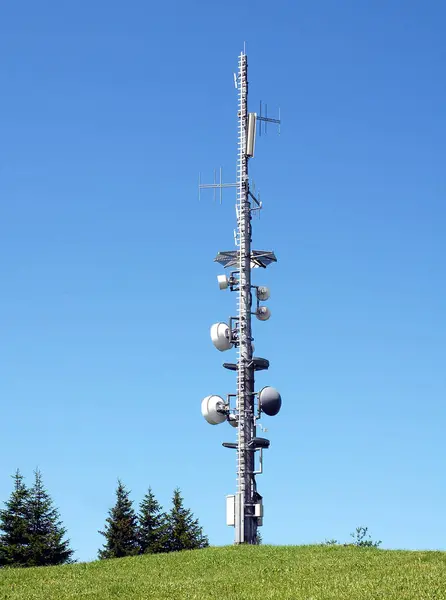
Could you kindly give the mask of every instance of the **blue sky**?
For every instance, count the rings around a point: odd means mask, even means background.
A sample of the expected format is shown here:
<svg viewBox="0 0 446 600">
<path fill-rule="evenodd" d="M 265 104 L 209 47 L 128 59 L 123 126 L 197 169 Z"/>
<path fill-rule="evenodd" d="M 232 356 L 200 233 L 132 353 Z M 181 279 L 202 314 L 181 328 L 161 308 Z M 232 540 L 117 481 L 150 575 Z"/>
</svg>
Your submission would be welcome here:
<svg viewBox="0 0 446 600">
<path fill-rule="evenodd" d="M 312 543 L 335 537 L 344 542 L 356 525 L 366 525 L 385 548 L 446 548 L 445 415 L 446 286 L 444 273 L 445 245 L 445 8 L 441 2 L 353 1 L 148 3 L 141 0 L 67 3 L 23 0 L 0 7 L 0 254 L 2 278 L 0 300 L 0 500 L 6 500 L 11 489 L 10 475 L 19 467 L 31 484 L 33 468 L 39 467 L 66 525 L 78 559 L 92 560 L 102 542 L 100 534 L 120 476 L 138 504 L 150 484 L 166 509 L 177 485 L 215 545 L 232 543 L 233 530 L 225 526 L 225 495 L 235 491 L 235 455 L 220 445 L 236 435 L 230 426 L 210 427 L 199 414 L 202 397 L 235 391 L 234 375 L 220 367 L 229 358 L 211 347 L 209 325 L 234 313 L 235 297 L 217 290 L 215 253 L 233 247 L 234 195 L 227 191 L 222 207 L 210 195 L 197 199 L 198 172 L 207 180 L 218 166 L 230 182 L 235 178 L 237 103 L 232 77 L 243 42 L 247 40 L 251 111 L 263 100 L 271 112 L 280 105 L 283 123 L 280 137 L 272 131 L 258 141 L 250 169 L 266 208 L 255 225 L 254 246 L 275 250 L 280 262 L 255 277 L 255 283 L 270 285 L 272 318 L 255 326 L 256 353 L 271 360 L 270 372 L 259 374 L 258 386 L 275 385 L 283 395 L 281 415 L 264 420 L 272 443 L 258 485 L 265 502 L 264 542 L 278 544 Z"/>
</svg>

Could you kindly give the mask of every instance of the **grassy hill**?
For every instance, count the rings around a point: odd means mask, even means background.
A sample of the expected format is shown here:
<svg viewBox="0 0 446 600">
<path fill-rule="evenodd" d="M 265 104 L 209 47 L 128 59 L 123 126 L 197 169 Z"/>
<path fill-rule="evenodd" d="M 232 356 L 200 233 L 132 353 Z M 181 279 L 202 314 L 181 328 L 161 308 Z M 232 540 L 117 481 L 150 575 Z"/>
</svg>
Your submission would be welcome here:
<svg viewBox="0 0 446 600">
<path fill-rule="evenodd" d="M 61 600 L 74 599 L 105 600 L 119 598 L 130 600 L 190 600 L 195 599 L 214 600 L 366 600 L 437 600 L 446 599 L 446 552 L 430 552 L 389 551 L 363 548 L 310 546 L 296 547 L 261 546 L 257 547 L 231 547 L 138 557 L 56 567 L 27 569 L 7 569 L 0 571 L 0 600 Z"/>
</svg>

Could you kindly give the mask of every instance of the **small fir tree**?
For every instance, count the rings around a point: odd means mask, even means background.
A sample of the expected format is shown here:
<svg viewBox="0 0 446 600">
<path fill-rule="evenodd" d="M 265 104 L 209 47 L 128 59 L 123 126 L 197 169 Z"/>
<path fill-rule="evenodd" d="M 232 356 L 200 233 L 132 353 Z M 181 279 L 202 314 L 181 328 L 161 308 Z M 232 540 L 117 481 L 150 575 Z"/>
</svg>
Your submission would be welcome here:
<svg viewBox="0 0 446 600">
<path fill-rule="evenodd" d="M 180 490 L 176 487 L 172 501 L 172 508 L 168 516 L 169 543 L 168 548 L 169 551 L 177 551 L 203 548 L 209 546 L 208 538 L 204 535 L 197 518 L 196 520 L 189 509 L 184 508 L 183 501 Z"/>
<path fill-rule="evenodd" d="M 168 551 L 168 540 L 169 534 L 166 514 L 162 512 L 162 507 L 155 497 L 150 486 L 148 491 L 140 505 L 138 533 L 139 548 L 140 554 L 154 554 Z"/>
<path fill-rule="evenodd" d="M 106 521 L 105 531 L 98 531 L 107 539 L 102 549 L 99 550 L 98 555 L 100 559 L 117 558 L 128 556 L 132 556 L 138 554 L 138 536 L 137 519 L 133 507 L 132 502 L 129 497 L 130 493 L 125 487 L 119 479 L 116 491 L 116 502 L 113 508 L 109 509 L 109 515 Z"/>
<path fill-rule="evenodd" d="M 29 523 L 29 555 L 26 566 L 39 566 L 58 565 L 72 562 L 73 551 L 70 547 L 70 542 L 65 538 L 67 530 L 62 524 L 59 513 L 43 484 L 41 471 L 36 470 L 34 484 L 30 491 L 30 495 L 27 503 Z"/>
<path fill-rule="evenodd" d="M 26 566 L 29 559 L 29 545 L 30 541 L 29 530 L 29 509 L 30 493 L 24 484 L 23 477 L 18 469 L 13 477 L 14 481 L 14 488 L 9 499 L 5 504 L 5 508 L 0 511 L 0 529 L 3 533 L 0 536 L 0 566 Z"/>
</svg>

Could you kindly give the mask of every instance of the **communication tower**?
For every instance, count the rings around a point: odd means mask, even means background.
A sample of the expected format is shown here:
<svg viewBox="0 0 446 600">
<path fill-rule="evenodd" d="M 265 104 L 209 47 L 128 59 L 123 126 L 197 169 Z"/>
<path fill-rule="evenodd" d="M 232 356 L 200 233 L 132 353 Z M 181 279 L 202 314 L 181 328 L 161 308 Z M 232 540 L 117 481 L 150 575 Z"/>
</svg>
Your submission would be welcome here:
<svg viewBox="0 0 446 600">
<path fill-rule="evenodd" d="M 235 543 L 255 544 L 257 540 L 257 528 L 263 524 L 263 504 L 262 497 L 257 490 L 256 475 L 263 473 L 263 451 L 270 447 L 270 440 L 257 435 L 258 422 L 263 414 L 271 416 L 277 415 L 281 407 L 281 396 L 275 388 L 268 386 L 256 391 L 255 382 L 255 372 L 269 369 L 268 359 L 253 356 L 252 316 L 263 322 L 271 317 L 270 309 L 263 303 L 270 298 L 269 288 L 252 284 L 252 269 L 264 268 L 277 261 L 275 254 L 271 251 L 252 249 L 252 215 L 262 209 L 262 204 L 251 188 L 248 175 L 248 163 L 254 156 L 257 122 L 260 136 L 262 125 L 266 129 L 267 123 L 280 124 L 280 119 L 268 118 L 266 104 L 264 115 L 260 104 L 260 114 L 248 112 L 248 62 L 245 50 L 239 54 L 238 73 L 234 75 L 234 83 L 238 93 L 238 153 L 235 183 L 223 183 L 220 169 L 220 181 L 209 184 L 203 184 L 199 180 L 199 189 L 219 189 L 221 198 L 223 188 L 236 187 L 236 206 L 237 228 L 234 235 L 236 250 L 219 252 L 214 260 L 230 272 L 217 277 L 219 288 L 236 293 L 236 315 L 230 317 L 228 323 L 219 322 L 212 325 L 210 332 L 212 342 L 219 351 L 236 350 L 236 362 L 223 363 L 223 367 L 237 373 L 237 392 L 227 394 L 226 399 L 217 395 L 210 395 L 204 398 L 201 405 L 202 414 L 208 423 L 215 425 L 226 421 L 237 431 L 237 442 L 223 442 L 224 447 L 236 450 L 237 478 L 236 494 L 227 496 L 226 508 L 227 524 L 235 527 Z"/>
</svg>

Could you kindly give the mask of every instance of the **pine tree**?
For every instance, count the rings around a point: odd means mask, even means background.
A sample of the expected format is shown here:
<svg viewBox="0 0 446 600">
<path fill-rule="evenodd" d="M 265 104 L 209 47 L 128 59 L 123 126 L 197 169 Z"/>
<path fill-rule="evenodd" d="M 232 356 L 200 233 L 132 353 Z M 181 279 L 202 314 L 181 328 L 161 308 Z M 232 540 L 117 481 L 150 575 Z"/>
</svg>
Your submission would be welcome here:
<svg viewBox="0 0 446 600">
<path fill-rule="evenodd" d="M 130 493 L 125 487 L 119 479 L 116 491 L 116 502 L 113 508 L 109 509 L 109 515 L 106 521 L 105 531 L 98 531 L 107 539 L 102 549 L 97 552 L 100 559 L 117 558 L 128 556 L 132 556 L 138 554 L 138 536 L 137 519 L 133 507 L 132 502 L 129 497 Z"/>
<path fill-rule="evenodd" d="M 26 564 L 28 566 L 38 566 L 57 565 L 72 562 L 73 550 L 69 549 L 70 540 L 64 539 L 67 531 L 60 519 L 59 511 L 54 507 L 53 502 L 43 484 L 41 472 L 36 469 L 34 484 L 30 491 L 30 495 L 27 504 L 27 513 L 29 520 L 29 555 Z"/>
<path fill-rule="evenodd" d="M 183 501 L 180 490 L 177 487 L 174 491 L 172 502 L 173 506 L 168 516 L 169 540 L 168 551 L 176 551 L 206 548 L 209 544 L 207 537 L 203 533 L 198 521 L 189 509 L 184 508 Z"/>
<path fill-rule="evenodd" d="M 13 477 L 14 481 L 14 489 L 9 499 L 5 504 L 5 508 L 0 511 L 0 529 L 3 533 L 0 536 L 0 566 L 26 566 L 29 559 L 29 509 L 30 493 L 23 482 L 23 478 L 18 469 Z"/>
<path fill-rule="evenodd" d="M 168 550 L 168 526 L 166 514 L 162 512 L 162 507 L 156 499 L 150 487 L 148 491 L 140 505 L 138 534 L 140 554 L 151 554 L 165 552 Z"/>
</svg>

